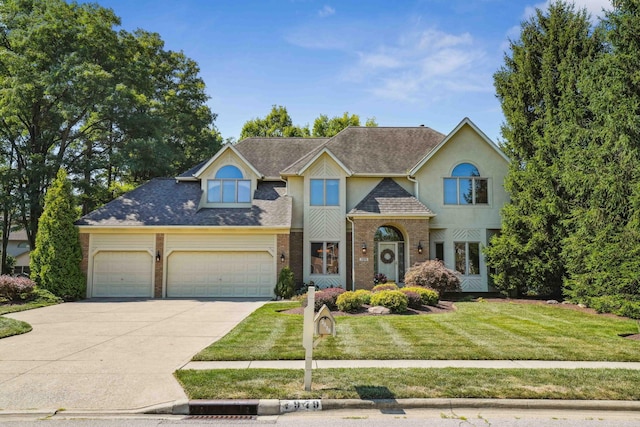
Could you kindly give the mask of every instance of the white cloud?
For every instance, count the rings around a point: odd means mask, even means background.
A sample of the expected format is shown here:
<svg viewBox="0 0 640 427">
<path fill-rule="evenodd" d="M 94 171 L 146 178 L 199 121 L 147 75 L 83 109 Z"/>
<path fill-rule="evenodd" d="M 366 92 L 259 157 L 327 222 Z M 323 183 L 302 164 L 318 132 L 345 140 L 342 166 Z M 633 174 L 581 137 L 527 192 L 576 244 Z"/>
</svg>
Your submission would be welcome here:
<svg viewBox="0 0 640 427">
<path fill-rule="evenodd" d="M 452 92 L 481 92 L 492 91 L 490 64 L 487 63 L 485 54 L 469 33 L 453 34 L 431 28 L 410 31 L 398 36 L 397 42 L 358 52 L 359 61 L 350 68 L 347 77 L 352 81 L 368 85 L 367 91 L 381 98 L 406 101 L 435 100 L 446 97 Z"/>
<path fill-rule="evenodd" d="M 573 0 L 572 2 L 576 7 L 578 9 L 585 9 L 591 15 L 591 19 L 594 21 L 604 16 L 603 10 L 611 10 L 611 4 L 610 0 Z M 546 0 L 546 1 L 530 6 L 525 7 L 524 18 L 527 19 L 533 16 L 535 12 L 535 9 L 547 10 L 553 1 L 554 0 Z"/>
<path fill-rule="evenodd" d="M 322 18 L 324 18 L 335 14 L 336 13 L 335 9 L 331 7 L 328 5 L 324 5 L 324 7 L 318 12 L 318 16 L 319 16 Z"/>
</svg>

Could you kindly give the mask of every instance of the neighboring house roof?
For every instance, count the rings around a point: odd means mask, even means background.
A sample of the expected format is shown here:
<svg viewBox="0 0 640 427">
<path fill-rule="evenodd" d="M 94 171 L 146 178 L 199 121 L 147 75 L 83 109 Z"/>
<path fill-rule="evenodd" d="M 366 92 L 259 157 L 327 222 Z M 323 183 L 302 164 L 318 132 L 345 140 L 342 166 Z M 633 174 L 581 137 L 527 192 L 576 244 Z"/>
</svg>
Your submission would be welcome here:
<svg viewBox="0 0 640 427">
<path fill-rule="evenodd" d="M 253 137 L 242 140 L 234 146 L 263 176 L 273 178 L 280 178 L 280 172 L 305 155 L 321 146 L 329 140 L 328 138 L 267 138 Z"/>
<path fill-rule="evenodd" d="M 320 151 L 326 148 L 348 168 L 353 174 L 378 176 L 383 175 L 407 175 L 418 159 L 422 158 L 440 143 L 446 136 L 428 127 L 347 127 L 320 147 L 310 152 L 282 171 L 284 175 L 298 174 Z"/>
<path fill-rule="evenodd" d="M 348 213 L 349 216 L 366 215 L 373 215 L 371 214 L 402 216 L 410 215 L 431 216 L 436 216 L 433 212 L 402 187 L 390 178 L 384 178 L 361 202 Z"/>
<path fill-rule="evenodd" d="M 208 208 L 198 209 L 202 191 L 199 182 L 179 182 L 174 179 L 164 178 L 157 178 L 114 200 L 78 220 L 75 225 L 106 226 L 234 226 L 291 227 L 292 199 L 286 195 L 286 185 L 282 182 L 261 182 L 255 192 L 251 207 L 243 208 Z"/>
</svg>

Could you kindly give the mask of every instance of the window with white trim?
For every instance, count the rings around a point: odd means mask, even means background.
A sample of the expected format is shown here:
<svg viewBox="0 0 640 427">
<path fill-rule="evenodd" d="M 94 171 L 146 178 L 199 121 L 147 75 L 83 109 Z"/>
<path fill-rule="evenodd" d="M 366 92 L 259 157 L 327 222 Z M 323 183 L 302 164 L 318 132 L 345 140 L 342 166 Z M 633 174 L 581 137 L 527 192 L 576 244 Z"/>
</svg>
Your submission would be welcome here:
<svg viewBox="0 0 640 427">
<path fill-rule="evenodd" d="M 313 206 L 339 206 L 339 179 L 310 179 L 310 204 Z"/>
<path fill-rule="evenodd" d="M 480 242 L 454 242 L 455 260 L 455 267 L 456 271 L 464 275 L 480 275 Z"/>
<path fill-rule="evenodd" d="M 207 180 L 207 202 L 212 203 L 249 203 L 251 200 L 251 181 L 244 178 L 240 169 L 232 165 L 226 165 L 218 170 L 214 179 Z"/>
<path fill-rule="evenodd" d="M 461 163 L 454 168 L 450 177 L 444 178 L 444 203 L 456 205 L 471 205 L 488 204 L 488 179 L 480 177 L 479 170 L 473 165 L 469 163 Z"/>
<path fill-rule="evenodd" d="M 331 275 L 335 275 L 339 274 L 339 242 L 311 242 L 311 274 Z"/>
</svg>

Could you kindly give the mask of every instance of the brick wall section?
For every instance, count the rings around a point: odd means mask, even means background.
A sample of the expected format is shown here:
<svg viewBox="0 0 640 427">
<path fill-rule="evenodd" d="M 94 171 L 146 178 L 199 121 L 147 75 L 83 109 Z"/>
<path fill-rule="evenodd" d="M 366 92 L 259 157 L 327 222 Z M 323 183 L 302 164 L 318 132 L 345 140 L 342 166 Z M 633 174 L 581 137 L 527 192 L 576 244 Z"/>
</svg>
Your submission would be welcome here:
<svg viewBox="0 0 640 427">
<path fill-rule="evenodd" d="M 291 232 L 289 235 L 289 265 L 293 272 L 296 285 L 303 285 L 303 232 Z"/>
<path fill-rule="evenodd" d="M 351 291 L 353 280 L 353 267 L 352 269 L 353 261 L 352 238 L 352 232 L 347 232 L 347 240 L 346 238 L 347 245 L 346 260 L 347 260 L 346 283 L 346 289 Z"/>
<path fill-rule="evenodd" d="M 155 282 L 154 280 L 154 298 L 163 298 L 162 290 L 164 267 L 165 261 L 164 244 L 164 240 L 165 236 L 164 233 L 157 233 L 155 238 L 156 254 L 154 254 Z M 155 257 L 159 251 L 161 258 L 158 262 Z"/>
<path fill-rule="evenodd" d="M 290 238 L 288 234 L 277 234 L 277 253 L 276 255 L 278 267 L 276 273 L 276 282 L 280 272 L 282 268 L 287 267 L 291 267 L 290 244 Z M 281 263 L 281 256 L 283 253 L 285 256 L 285 261 Z"/>
<path fill-rule="evenodd" d="M 406 261 L 406 268 L 429 259 L 429 219 L 396 219 L 392 220 L 386 219 L 356 219 L 354 221 L 356 253 L 354 261 L 355 265 L 355 275 L 354 280 L 356 289 L 371 289 L 373 285 L 372 277 L 376 272 L 374 271 L 375 251 L 375 244 L 374 237 L 375 233 L 380 226 L 391 226 L 395 227 L 403 233 L 409 257 Z M 367 254 L 363 255 L 360 249 L 363 242 L 367 245 Z M 418 254 L 417 246 L 419 242 L 422 242 L 423 250 L 423 254 Z M 359 261 L 363 259 L 367 261 Z"/>
<path fill-rule="evenodd" d="M 81 269 L 87 279 L 88 270 L 89 248 L 90 234 L 86 233 L 79 233 L 79 239 L 82 252 L 82 259 L 80 265 Z"/>
</svg>

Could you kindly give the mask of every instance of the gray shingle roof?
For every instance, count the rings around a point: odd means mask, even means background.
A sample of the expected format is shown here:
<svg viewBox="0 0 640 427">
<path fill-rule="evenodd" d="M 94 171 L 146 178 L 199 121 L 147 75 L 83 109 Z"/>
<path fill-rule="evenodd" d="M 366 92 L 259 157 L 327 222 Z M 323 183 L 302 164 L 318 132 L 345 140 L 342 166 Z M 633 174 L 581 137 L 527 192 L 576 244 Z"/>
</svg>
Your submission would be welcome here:
<svg viewBox="0 0 640 427">
<path fill-rule="evenodd" d="M 253 137 L 242 140 L 234 146 L 258 171 L 266 177 L 279 177 L 281 171 L 311 151 L 328 141 L 328 138 L 265 138 Z"/>
<path fill-rule="evenodd" d="M 349 212 L 349 215 L 377 214 L 384 215 L 425 215 L 434 216 L 433 212 L 427 207 L 419 201 L 391 178 L 384 178 L 360 203 Z"/>
<path fill-rule="evenodd" d="M 198 210 L 201 192 L 200 182 L 178 182 L 174 179 L 157 178 L 114 200 L 78 220 L 75 225 L 108 226 L 244 226 L 291 227 L 292 199 L 285 195 L 286 190 L 284 182 L 263 182 L 258 184 L 251 207 L 243 208 L 205 208 Z"/>
<path fill-rule="evenodd" d="M 319 152 L 325 147 L 355 174 L 385 174 L 398 175 L 405 174 L 444 139 L 446 136 L 428 127 L 348 127 L 329 140 L 324 144 L 301 158 L 283 171 L 284 174 L 295 174 Z"/>
</svg>

